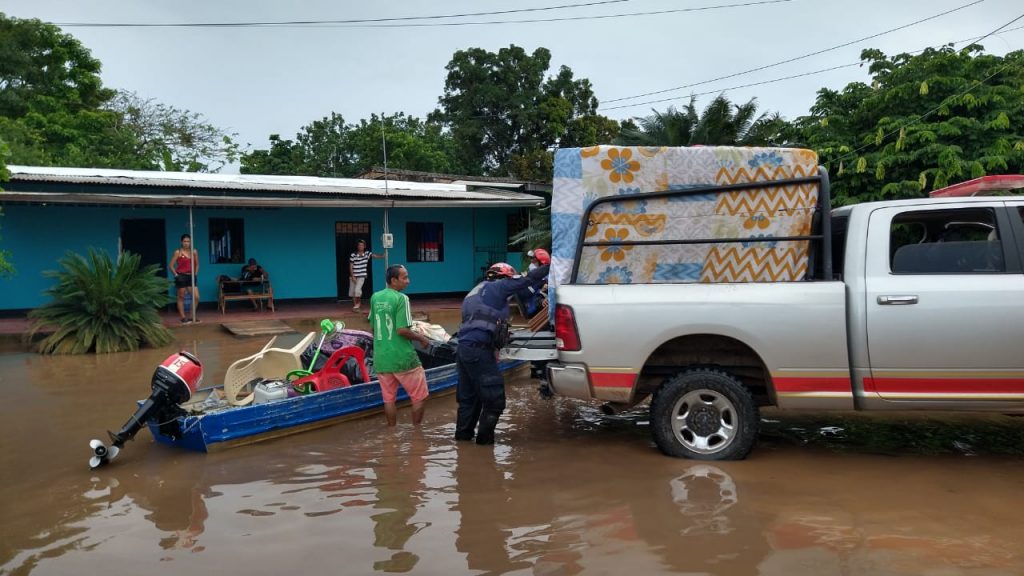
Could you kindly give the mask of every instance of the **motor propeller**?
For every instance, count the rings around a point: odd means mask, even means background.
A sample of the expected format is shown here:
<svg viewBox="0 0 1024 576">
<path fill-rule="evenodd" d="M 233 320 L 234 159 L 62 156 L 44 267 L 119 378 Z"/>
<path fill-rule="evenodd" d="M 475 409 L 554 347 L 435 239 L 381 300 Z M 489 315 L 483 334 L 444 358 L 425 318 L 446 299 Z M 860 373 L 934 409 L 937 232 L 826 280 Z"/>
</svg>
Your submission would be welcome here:
<svg viewBox="0 0 1024 576">
<path fill-rule="evenodd" d="M 114 444 L 108 448 L 100 439 L 94 439 L 90 441 L 89 445 L 92 450 L 94 455 L 89 460 L 89 464 L 91 469 L 97 468 L 103 464 L 115 458 L 120 451 L 120 447 Z"/>
<path fill-rule="evenodd" d="M 150 421 L 165 422 L 177 416 L 181 411 L 178 405 L 187 401 L 198 388 L 202 379 L 202 366 L 198 359 L 190 353 L 182 351 L 167 358 L 154 372 L 151 383 L 152 392 L 150 396 L 135 412 L 117 433 L 107 431 L 111 442 L 108 447 L 102 440 L 93 439 L 88 443 L 93 454 L 89 461 L 90 468 L 95 469 L 113 460 L 127 441 L 133 439 L 140 429 Z"/>
</svg>

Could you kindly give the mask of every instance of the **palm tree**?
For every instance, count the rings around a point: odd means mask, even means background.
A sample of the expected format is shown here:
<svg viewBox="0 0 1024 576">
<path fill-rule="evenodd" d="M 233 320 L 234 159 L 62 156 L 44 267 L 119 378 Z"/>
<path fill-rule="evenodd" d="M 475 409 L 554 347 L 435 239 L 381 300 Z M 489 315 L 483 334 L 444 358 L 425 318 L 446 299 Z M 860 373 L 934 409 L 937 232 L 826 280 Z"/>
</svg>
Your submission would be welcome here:
<svg viewBox="0 0 1024 576">
<path fill-rule="evenodd" d="M 510 239 L 509 246 L 519 248 L 524 254 L 529 250 L 539 247 L 548 247 L 552 246 L 552 233 L 550 221 L 550 205 L 544 207 L 535 209 L 531 209 L 529 225 L 519 233 L 514 236 Z"/>
<path fill-rule="evenodd" d="M 624 128 L 615 143 L 622 145 L 662 146 L 717 145 L 778 145 L 784 141 L 788 123 L 777 113 L 757 113 L 756 97 L 744 104 L 734 104 L 723 94 L 713 99 L 699 114 L 696 105 L 696 97 L 692 95 L 688 104 L 680 110 L 670 106 L 666 112 L 652 111 L 654 115 L 635 119 L 638 125 L 636 129 Z"/>
<path fill-rule="evenodd" d="M 58 261 L 62 270 L 44 272 L 45 276 L 56 279 L 56 283 L 44 292 L 53 300 L 29 312 L 28 317 L 33 323 L 25 338 L 31 340 L 38 332 L 53 331 L 35 345 L 41 353 L 58 354 L 106 353 L 139 349 L 140 343 L 155 347 L 165 346 L 173 340 L 171 333 L 161 323 L 157 309 L 169 302 L 169 281 L 157 275 L 158 265 L 140 266 L 141 257 L 136 254 L 124 252 L 114 261 L 106 252 L 90 249 L 87 257 L 70 252 Z"/>
</svg>

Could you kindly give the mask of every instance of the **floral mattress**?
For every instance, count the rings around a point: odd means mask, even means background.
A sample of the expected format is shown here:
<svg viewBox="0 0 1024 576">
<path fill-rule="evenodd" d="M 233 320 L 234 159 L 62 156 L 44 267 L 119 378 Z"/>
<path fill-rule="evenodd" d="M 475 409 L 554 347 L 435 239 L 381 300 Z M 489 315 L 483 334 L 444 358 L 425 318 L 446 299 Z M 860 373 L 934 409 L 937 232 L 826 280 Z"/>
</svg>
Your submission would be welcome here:
<svg viewBox="0 0 1024 576">
<path fill-rule="evenodd" d="M 777 237 L 809 235 L 818 196 L 818 183 L 814 183 L 652 199 L 630 198 L 637 194 L 710 186 L 794 179 L 818 175 L 818 159 L 813 151 L 800 149 L 717 147 L 658 148 L 601 146 L 559 150 L 555 154 L 552 208 L 552 258 L 550 286 L 569 282 L 578 244 L 581 222 L 586 208 L 598 198 L 615 196 L 617 200 L 597 205 L 586 225 L 585 242 L 609 242 L 603 246 L 583 246 L 576 284 L 597 284 L 794 281 L 803 279 L 808 269 L 808 241 L 773 241 Z M 627 245 L 629 241 L 670 241 L 725 238 L 749 238 L 741 243 Z"/>
</svg>

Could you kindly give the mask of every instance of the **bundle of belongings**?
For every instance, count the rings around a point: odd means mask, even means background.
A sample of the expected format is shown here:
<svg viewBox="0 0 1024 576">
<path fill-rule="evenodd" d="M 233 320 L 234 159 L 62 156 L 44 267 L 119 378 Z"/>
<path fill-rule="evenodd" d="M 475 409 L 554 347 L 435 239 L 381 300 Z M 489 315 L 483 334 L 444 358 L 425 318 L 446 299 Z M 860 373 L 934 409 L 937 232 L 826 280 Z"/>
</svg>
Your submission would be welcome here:
<svg viewBox="0 0 1024 576">
<path fill-rule="evenodd" d="M 333 353 L 346 346 L 357 346 L 364 351 L 366 358 L 365 364 L 371 378 L 375 378 L 372 362 L 373 334 L 365 331 L 342 328 L 327 335 L 319 347 L 320 352 L 317 356 L 317 342 L 313 342 L 301 355 L 302 366 L 310 366 L 316 354 L 316 360 L 310 371 L 316 372 L 322 369 Z M 340 368 L 341 373 L 345 375 L 351 384 L 358 384 L 365 383 L 356 358 L 349 358 Z"/>
<path fill-rule="evenodd" d="M 414 321 L 410 327 L 410 329 L 426 337 L 430 342 L 430 346 L 425 347 L 414 340 L 413 345 L 416 350 L 424 369 L 428 369 L 455 363 L 456 357 L 457 341 L 452 338 L 442 326 L 421 321 Z"/>
<path fill-rule="evenodd" d="M 450 342 L 451 337 L 442 326 L 415 320 L 410 327 L 411 330 L 423 335 L 431 341 L 431 345 L 426 347 L 414 341 L 413 345 L 425 369 L 454 363 L 456 346 L 454 341 Z M 344 328 L 327 335 L 319 348 L 320 352 L 310 371 L 317 372 L 322 368 L 334 352 L 345 346 L 357 346 L 363 349 L 366 357 L 365 364 L 372 380 L 376 378 L 373 366 L 373 334 L 365 331 Z M 364 383 L 357 361 L 350 357 L 340 369 L 352 384 Z M 309 366 L 317 350 L 317 342 L 313 342 L 301 355 L 303 366 Z"/>
</svg>

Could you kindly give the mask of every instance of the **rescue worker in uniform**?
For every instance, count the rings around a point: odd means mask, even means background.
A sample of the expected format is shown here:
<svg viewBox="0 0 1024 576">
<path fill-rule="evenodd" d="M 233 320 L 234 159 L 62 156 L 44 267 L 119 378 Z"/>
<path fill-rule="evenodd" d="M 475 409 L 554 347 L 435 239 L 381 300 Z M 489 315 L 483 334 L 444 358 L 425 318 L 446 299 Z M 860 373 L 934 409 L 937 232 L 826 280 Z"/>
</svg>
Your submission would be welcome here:
<svg viewBox="0 0 1024 576">
<path fill-rule="evenodd" d="M 510 312 L 508 298 L 517 291 L 530 286 L 538 286 L 545 283 L 550 265 L 543 265 L 531 271 L 525 276 L 517 276 L 514 268 L 506 263 L 497 263 L 490 267 L 485 275 L 485 280 L 472 289 L 462 304 L 462 324 L 458 332 L 457 365 L 459 379 L 457 388 L 458 413 L 455 440 L 472 440 L 475 435 L 477 444 L 493 444 L 495 427 L 505 407 L 504 379 L 497 366 L 497 351 L 504 345 Z"/>
</svg>

